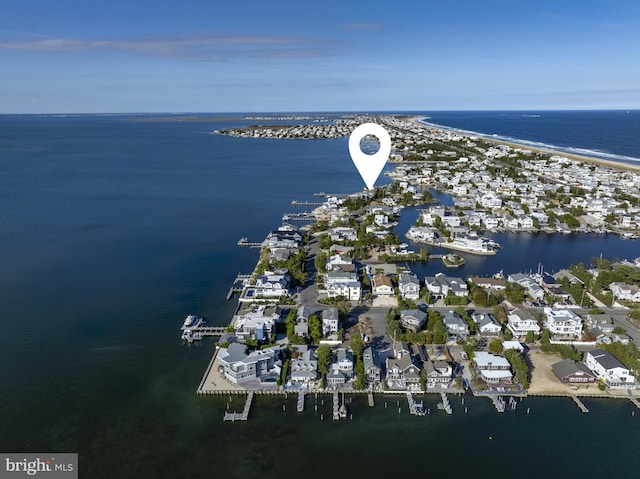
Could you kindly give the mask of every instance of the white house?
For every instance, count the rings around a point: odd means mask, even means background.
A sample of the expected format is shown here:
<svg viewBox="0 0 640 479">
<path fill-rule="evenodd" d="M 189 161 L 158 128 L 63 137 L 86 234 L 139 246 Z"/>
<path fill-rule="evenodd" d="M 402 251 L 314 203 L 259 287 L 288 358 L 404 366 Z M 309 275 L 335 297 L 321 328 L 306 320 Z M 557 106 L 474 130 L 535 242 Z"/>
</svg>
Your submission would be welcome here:
<svg viewBox="0 0 640 479">
<path fill-rule="evenodd" d="M 267 273 L 256 278 L 255 292 L 255 296 L 260 297 L 277 297 L 289 294 L 290 276 L 288 272 L 283 274 Z"/>
<path fill-rule="evenodd" d="M 279 359 L 279 347 L 274 347 L 247 352 L 246 345 L 238 343 L 231 343 L 228 348 L 220 348 L 217 356 L 220 366 L 220 371 L 226 379 L 235 384 L 242 384 L 259 379 L 263 385 L 267 384 L 265 380 L 273 379 L 272 384 L 275 385 L 275 380 L 280 376 L 281 366 Z"/>
<path fill-rule="evenodd" d="M 299 356 L 291 360 L 291 381 L 298 384 L 303 383 L 308 383 L 316 380 L 318 376 L 317 369 L 317 359 L 314 353 L 309 349 Z"/>
<path fill-rule="evenodd" d="M 514 336 L 521 339 L 525 337 L 527 333 L 531 331 L 535 334 L 539 334 L 541 330 L 537 320 L 528 312 L 523 310 L 514 310 L 507 315 L 508 322 L 507 326 Z"/>
<path fill-rule="evenodd" d="M 435 298 L 444 298 L 450 293 L 456 296 L 460 296 L 463 297 L 468 295 L 468 288 L 466 282 L 461 278 L 453 277 L 449 277 L 443 273 L 438 273 L 433 277 L 425 277 L 425 283 L 430 294 Z"/>
<path fill-rule="evenodd" d="M 475 351 L 474 360 L 475 367 L 483 380 L 489 384 L 499 384 L 501 381 L 508 382 L 512 381 L 512 374 L 510 370 L 510 364 L 507 359 L 484 351 Z"/>
<path fill-rule="evenodd" d="M 610 288 L 613 294 L 614 298 L 622 300 L 626 300 L 634 302 L 640 302 L 640 288 L 635 285 L 630 285 L 625 283 L 619 282 L 615 282 L 610 284 Z"/>
<path fill-rule="evenodd" d="M 502 328 L 491 314 L 485 313 L 474 313 L 471 317 L 478 326 L 478 331 L 480 335 L 487 336 L 497 336 L 502 332 Z"/>
<path fill-rule="evenodd" d="M 326 337 L 330 335 L 338 332 L 339 314 L 337 308 L 332 307 L 322 311 L 322 334 Z"/>
<path fill-rule="evenodd" d="M 418 279 L 416 275 L 407 273 L 401 273 L 399 276 L 399 289 L 401 294 L 403 298 L 408 299 L 418 299 L 420 291 L 420 284 Z"/>
<path fill-rule="evenodd" d="M 636 387 L 636 382 L 634 377 L 630 372 L 621 362 L 608 352 L 601 349 L 595 349 L 588 352 L 585 359 L 585 363 L 588 368 L 593 371 L 597 378 L 605 382 L 607 386 L 613 389 L 632 389 Z"/>
<path fill-rule="evenodd" d="M 552 335 L 564 338 L 571 338 L 576 339 L 581 337 L 583 323 L 581 318 L 572 311 L 567 309 L 556 309 L 545 307 L 544 312 L 546 317 L 545 321 L 545 325 Z"/>
</svg>

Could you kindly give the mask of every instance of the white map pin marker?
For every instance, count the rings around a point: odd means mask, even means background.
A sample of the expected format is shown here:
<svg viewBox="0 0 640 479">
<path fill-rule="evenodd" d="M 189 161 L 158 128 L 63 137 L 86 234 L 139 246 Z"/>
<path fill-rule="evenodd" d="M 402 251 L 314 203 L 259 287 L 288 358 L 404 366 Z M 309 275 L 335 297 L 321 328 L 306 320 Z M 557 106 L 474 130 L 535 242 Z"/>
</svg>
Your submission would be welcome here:
<svg viewBox="0 0 640 479">
<path fill-rule="evenodd" d="M 386 128 L 374 123 L 367 123 L 359 126 L 351 133 L 348 144 L 350 156 L 368 189 L 373 189 L 375 183 L 383 169 L 388 159 L 391 148 L 391 140 Z M 372 135 L 377 137 L 379 141 L 379 148 L 377 152 L 370 155 L 365 153 L 361 150 L 360 143 L 361 139 L 367 135 Z"/>
</svg>

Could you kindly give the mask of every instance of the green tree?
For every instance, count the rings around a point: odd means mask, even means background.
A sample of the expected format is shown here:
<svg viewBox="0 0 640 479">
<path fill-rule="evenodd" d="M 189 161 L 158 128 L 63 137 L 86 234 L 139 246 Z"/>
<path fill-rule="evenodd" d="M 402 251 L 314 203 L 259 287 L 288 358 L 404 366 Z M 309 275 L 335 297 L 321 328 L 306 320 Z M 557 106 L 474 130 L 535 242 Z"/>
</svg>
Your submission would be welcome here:
<svg viewBox="0 0 640 479">
<path fill-rule="evenodd" d="M 317 315 L 311 315 L 308 322 L 309 332 L 311 337 L 314 344 L 318 344 L 319 341 L 322 335 L 322 323 Z"/>
<path fill-rule="evenodd" d="M 489 344 L 488 348 L 490 352 L 498 355 L 502 353 L 502 341 L 499 339 L 493 339 Z"/>
<path fill-rule="evenodd" d="M 525 338 L 525 342 L 528 343 L 533 343 L 534 341 L 534 335 L 533 331 L 528 331 Z"/>
<path fill-rule="evenodd" d="M 318 370 L 321 375 L 323 383 L 331 363 L 331 350 L 329 346 L 325 344 L 320 346 L 316 351 L 317 363 Z"/>
<path fill-rule="evenodd" d="M 319 252 L 316 256 L 314 262 L 314 264 L 318 272 L 322 274 L 326 273 L 327 269 L 326 271 L 327 254 L 323 252 Z"/>
<path fill-rule="evenodd" d="M 355 358 L 362 358 L 364 347 L 364 343 L 362 338 L 360 334 L 353 334 L 350 341 L 350 346 L 352 351 Z"/>
</svg>

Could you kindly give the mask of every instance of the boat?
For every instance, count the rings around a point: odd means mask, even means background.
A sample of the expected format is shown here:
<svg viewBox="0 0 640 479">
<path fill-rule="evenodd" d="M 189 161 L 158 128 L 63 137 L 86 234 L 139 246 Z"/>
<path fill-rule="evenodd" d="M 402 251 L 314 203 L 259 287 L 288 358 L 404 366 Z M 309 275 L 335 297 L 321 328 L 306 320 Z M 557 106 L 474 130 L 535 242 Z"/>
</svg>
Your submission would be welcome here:
<svg viewBox="0 0 640 479">
<path fill-rule="evenodd" d="M 192 315 L 188 315 L 185 320 L 183 326 L 183 327 L 187 328 L 191 326 L 195 321 L 197 318 L 196 316 Z"/>
<path fill-rule="evenodd" d="M 343 419 L 346 418 L 348 413 L 346 407 L 343 403 L 338 410 L 339 416 L 339 417 Z"/>
</svg>

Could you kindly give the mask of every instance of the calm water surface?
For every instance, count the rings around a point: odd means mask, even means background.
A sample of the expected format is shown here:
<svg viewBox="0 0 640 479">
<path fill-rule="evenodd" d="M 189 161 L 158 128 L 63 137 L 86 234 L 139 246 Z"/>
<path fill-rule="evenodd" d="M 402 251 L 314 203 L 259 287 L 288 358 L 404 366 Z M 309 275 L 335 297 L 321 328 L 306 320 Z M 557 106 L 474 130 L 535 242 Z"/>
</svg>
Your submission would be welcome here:
<svg viewBox="0 0 640 479">
<path fill-rule="evenodd" d="M 330 473 L 337 477 L 399 474 L 447 474 L 452 477 L 494 477 L 507 469 L 517 477 L 541 477 L 540 469 L 528 466 L 544 463 L 544 477 L 599 477 L 605 472 L 623 477 L 636 465 L 636 445 L 640 437 L 632 404 L 622 401 L 586 400 L 591 413 L 583 416 L 568 399 L 527 399 L 517 410 L 498 415 L 488 401 L 467 398 L 468 415 L 457 398 L 453 399 L 455 414 L 448 418 L 435 411 L 435 397 L 426 400 L 433 413 L 425 418 L 409 418 L 403 398 L 399 415 L 394 398 L 379 399 L 373 411 L 358 397 L 352 405 L 353 420 L 337 424 L 319 419 L 330 414 L 328 397 L 315 415 L 310 397 L 304 415 L 295 414 L 294 398 L 260 398 L 255 401 L 248 424 L 224 424 L 221 420 L 228 398 L 199 398 L 194 393 L 214 348 L 211 340 L 187 347 L 179 340 L 179 326 L 188 312 L 208 316 L 214 324 L 227 324 L 235 304 L 225 302 L 226 291 L 237 272 L 250 272 L 257 259 L 257 251 L 234 246 L 241 236 L 260 241 L 291 207 L 291 199 L 311 200 L 313 191 L 358 192 L 363 185 L 347 155 L 347 139 L 323 141 L 244 140 L 210 135 L 211 130 L 230 126 L 222 122 L 141 122 L 127 116 L 17 117 L 0 117 L 0 396 L 0 451 L 77 451 L 80 456 L 81 477 L 257 477 L 325 477 Z M 541 260 L 550 270 L 603 253 L 605 257 L 638 257 L 638 244 L 611 237 L 508 236 L 496 238 L 506 247 L 497 257 L 467 263 L 462 274 L 534 269 Z M 616 461 L 573 461 L 592 450 L 609 451 Z M 404 233 L 417 213 L 408 211 L 398 232 Z M 418 272 L 423 275 L 440 267 L 434 262 Z M 241 408 L 241 398 L 233 398 L 232 408 Z"/>
</svg>

